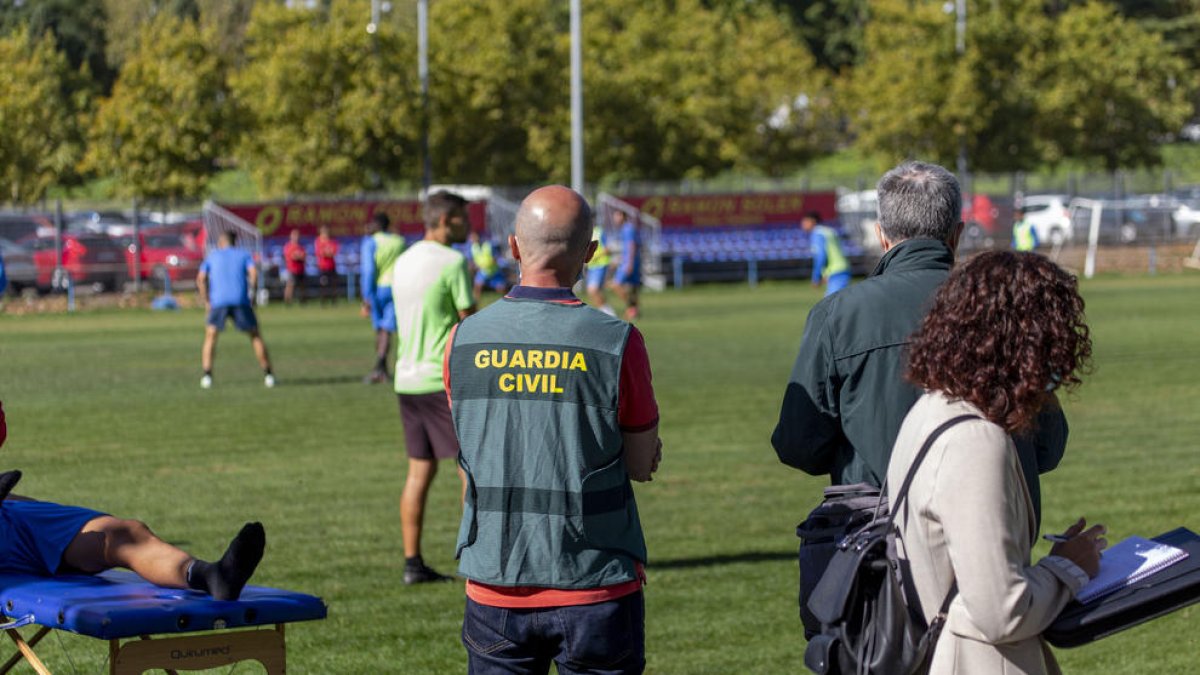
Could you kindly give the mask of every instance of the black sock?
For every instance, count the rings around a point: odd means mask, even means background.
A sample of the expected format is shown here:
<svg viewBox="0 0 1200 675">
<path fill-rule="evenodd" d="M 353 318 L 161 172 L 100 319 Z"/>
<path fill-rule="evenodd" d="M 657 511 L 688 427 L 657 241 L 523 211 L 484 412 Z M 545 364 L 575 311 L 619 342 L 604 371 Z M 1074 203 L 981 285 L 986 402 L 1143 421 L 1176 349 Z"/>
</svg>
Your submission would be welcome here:
<svg viewBox="0 0 1200 675">
<path fill-rule="evenodd" d="M 267 375 L 272 375 L 272 367 L 268 367 L 264 369 L 264 374 Z"/>
<path fill-rule="evenodd" d="M 375 367 L 375 371 L 382 373 L 387 373 L 387 354 L 377 357 L 377 361 Z"/>
<path fill-rule="evenodd" d="M 208 370 L 204 370 L 204 375 L 208 377 L 212 377 L 212 371 L 213 370 L 209 369 Z"/>
<path fill-rule="evenodd" d="M 0 501 L 6 499 L 22 476 L 21 470 L 13 470 L 0 473 Z"/>
<path fill-rule="evenodd" d="M 419 554 L 411 557 L 406 557 L 405 564 L 406 569 L 419 569 L 424 567 L 423 557 Z"/>
<path fill-rule="evenodd" d="M 265 546 L 265 533 L 261 524 L 255 522 L 246 524 L 230 544 L 226 552 L 218 562 L 211 562 L 195 559 L 187 574 L 187 583 L 190 588 L 206 592 L 218 600 L 234 600 L 238 598 L 244 586 L 253 574 L 262 557 Z"/>
</svg>

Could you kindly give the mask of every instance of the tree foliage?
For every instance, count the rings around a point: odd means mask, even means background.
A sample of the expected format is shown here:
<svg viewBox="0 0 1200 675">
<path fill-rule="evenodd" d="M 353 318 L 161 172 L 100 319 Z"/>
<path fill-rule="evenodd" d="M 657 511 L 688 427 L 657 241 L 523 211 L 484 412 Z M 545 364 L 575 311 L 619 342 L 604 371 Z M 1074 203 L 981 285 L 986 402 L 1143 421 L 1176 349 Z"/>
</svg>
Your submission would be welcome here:
<svg viewBox="0 0 1200 675">
<path fill-rule="evenodd" d="M 616 0 L 584 4 L 583 21 L 585 156 L 587 175 L 593 179 L 707 176 L 732 168 L 778 173 L 831 146 L 828 82 L 788 25 L 772 9 L 750 6 L 737 12 L 717 12 L 694 0 L 670 3 Z M 568 14 L 565 5 L 549 0 L 443 0 L 433 8 L 431 35 L 431 98 L 435 175 L 467 181 L 513 183 L 565 180 L 569 176 L 570 138 Z"/>
<path fill-rule="evenodd" d="M 195 22 L 162 13 L 141 28 L 135 48 L 127 56 L 111 97 L 100 102 L 90 133 L 90 144 L 84 163 L 86 169 L 116 178 L 120 194 L 169 199 L 201 197 L 214 170 L 214 163 L 228 147 L 232 134 L 225 80 L 227 71 L 221 57 L 212 50 L 212 34 L 200 30 Z"/>
<path fill-rule="evenodd" d="M 72 75 L 65 55 L 57 50 L 54 38 L 49 31 L 37 38 L 24 27 L 0 38 L 0 186 L 4 200 L 17 204 L 29 204 L 43 197 L 47 188 L 73 175 L 81 149 L 77 111 L 84 101 L 83 95 L 70 97 L 66 94 Z"/>
<path fill-rule="evenodd" d="M 1183 60 L 1171 53 L 1161 37 L 1118 15 L 1112 6 L 1098 1 L 1068 9 L 1055 24 L 1052 40 L 1056 48 L 1043 52 L 1044 86 L 1038 100 L 1041 138 L 1047 160 L 1053 161 L 1068 157 L 1096 160 L 1109 170 L 1159 163 L 1161 142 L 1179 129 L 1194 112 L 1188 97 L 1194 85 L 1193 76 Z"/>
<path fill-rule="evenodd" d="M 417 176 L 416 140 L 418 133 L 415 37 L 386 23 L 372 36 L 363 29 L 371 8 L 367 0 L 343 0 L 330 3 L 328 10 L 291 9 L 281 5 L 258 4 L 254 9 L 246 33 L 246 65 L 231 81 L 246 129 L 235 153 L 267 194 L 302 193 L 348 193 L 383 187 L 385 179 Z"/>
<path fill-rule="evenodd" d="M 86 66 L 86 76 L 66 84 L 74 88 L 86 87 L 95 92 L 107 92 L 111 86 L 115 73 L 105 58 L 107 17 L 103 0 L 0 0 L 0 34 L 6 34 L 19 27 L 26 27 L 32 35 L 40 36 L 49 31 L 54 35 L 57 47 L 64 53 L 72 72 L 78 72 Z"/>
<path fill-rule="evenodd" d="M 976 0 L 969 3 L 969 25 L 962 56 L 955 52 L 954 14 L 944 11 L 942 3 L 930 1 L 880 0 L 874 2 L 866 37 L 867 57 L 849 78 L 846 88 L 850 119 L 860 148 L 887 161 L 915 155 L 953 165 L 961 144 L 966 149 L 972 169 L 982 171 L 1022 170 L 1068 158 L 1094 161 L 1110 169 L 1158 162 L 1158 146 L 1191 115 L 1188 97 L 1195 86 L 1185 67 L 1161 38 L 1120 17 L 1109 5 L 1097 2 L 1066 8 L 1060 15 L 1047 14 L 1041 0 Z"/>
</svg>

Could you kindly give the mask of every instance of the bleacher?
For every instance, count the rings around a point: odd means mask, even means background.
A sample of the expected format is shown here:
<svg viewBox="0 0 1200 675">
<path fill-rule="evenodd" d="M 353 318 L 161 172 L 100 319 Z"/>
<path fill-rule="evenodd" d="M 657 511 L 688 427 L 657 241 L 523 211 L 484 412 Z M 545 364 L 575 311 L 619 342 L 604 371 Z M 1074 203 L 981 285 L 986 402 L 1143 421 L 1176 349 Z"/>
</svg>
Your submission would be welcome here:
<svg viewBox="0 0 1200 675">
<path fill-rule="evenodd" d="M 663 261 L 662 268 L 669 275 L 669 282 L 678 287 L 693 281 L 748 280 L 752 285 L 762 278 L 802 278 L 811 275 L 812 261 L 808 234 L 795 224 L 767 224 L 754 226 L 662 228 L 658 249 Z M 850 261 L 855 274 L 867 273 L 870 264 L 862 247 L 837 227 L 843 249 Z"/>
</svg>

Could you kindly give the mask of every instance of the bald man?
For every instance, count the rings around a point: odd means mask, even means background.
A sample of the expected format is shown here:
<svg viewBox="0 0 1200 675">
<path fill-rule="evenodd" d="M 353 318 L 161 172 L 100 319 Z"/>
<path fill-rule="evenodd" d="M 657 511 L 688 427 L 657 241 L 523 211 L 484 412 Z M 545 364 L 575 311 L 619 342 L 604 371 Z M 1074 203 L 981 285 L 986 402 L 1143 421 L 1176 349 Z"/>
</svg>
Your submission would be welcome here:
<svg viewBox="0 0 1200 675">
<path fill-rule="evenodd" d="M 462 635 L 472 673 L 546 673 L 554 660 L 560 673 L 589 672 L 639 673 L 645 666 L 643 585 L 646 548 L 630 480 L 650 481 L 661 457 L 657 410 L 644 340 L 635 327 L 583 304 L 570 290 L 594 252 L 591 208 L 578 193 L 559 185 L 533 191 L 520 207 L 509 245 L 521 272 L 521 283 L 502 299 L 457 326 L 445 359 L 444 376 L 460 447 L 459 463 L 469 483 L 457 547 L 460 575 L 466 578 L 467 603 Z"/>
</svg>

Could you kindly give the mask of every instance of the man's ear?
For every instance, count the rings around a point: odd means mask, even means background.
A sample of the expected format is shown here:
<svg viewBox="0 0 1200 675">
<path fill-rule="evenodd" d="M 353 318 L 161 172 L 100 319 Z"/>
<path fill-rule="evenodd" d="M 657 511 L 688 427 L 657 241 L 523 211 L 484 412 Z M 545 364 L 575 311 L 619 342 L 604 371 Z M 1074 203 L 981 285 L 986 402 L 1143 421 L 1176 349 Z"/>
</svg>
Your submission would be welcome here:
<svg viewBox="0 0 1200 675">
<path fill-rule="evenodd" d="M 513 259 L 519 262 L 521 261 L 521 257 L 518 243 L 515 235 L 508 235 L 508 242 Z"/>
<path fill-rule="evenodd" d="M 584 260 L 585 264 L 591 261 L 595 253 L 598 249 L 599 242 L 597 240 L 593 240 L 589 243 Z"/>
<path fill-rule="evenodd" d="M 874 225 L 876 235 L 881 247 L 882 252 L 884 253 L 888 252 L 893 245 L 886 237 L 882 229 L 880 222 L 876 221 Z"/>
</svg>

